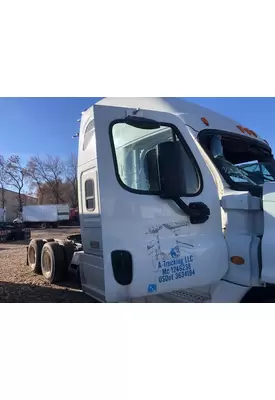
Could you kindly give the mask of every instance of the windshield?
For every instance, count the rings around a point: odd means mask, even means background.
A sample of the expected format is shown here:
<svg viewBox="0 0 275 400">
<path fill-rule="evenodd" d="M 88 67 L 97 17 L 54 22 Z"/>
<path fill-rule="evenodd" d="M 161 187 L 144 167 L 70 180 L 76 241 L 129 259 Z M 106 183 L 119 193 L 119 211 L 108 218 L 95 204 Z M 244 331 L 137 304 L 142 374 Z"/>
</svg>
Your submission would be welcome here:
<svg viewBox="0 0 275 400">
<path fill-rule="evenodd" d="M 208 133 L 202 144 L 206 147 L 212 158 L 216 166 L 224 178 L 230 185 L 233 189 L 242 190 L 259 187 L 266 182 L 271 182 L 275 181 L 275 163 L 270 150 L 266 146 L 262 145 L 257 142 L 249 140 L 224 133 L 223 134 L 209 135 Z"/>
<path fill-rule="evenodd" d="M 257 184 L 252 178 L 251 180 L 249 176 L 240 166 L 236 166 L 225 159 L 218 159 L 216 163 L 223 175 L 225 175 L 229 178 L 234 182 L 237 183 L 244 183 L 252 185 L 256 185 Z"/>
<path fill-rule="evenodd" d="M 275 174 L 274 161 L 273 163 L 269 162 L 261 162 L 255 161 L 255 162 L 247 164 L 242 164 L 238 165 L 238 169 L 239 168 L 252 180 L 256 183 L 260 185 L 264 184 L 266 182 L 271 182 L 275 181 Z"/>
</svg>

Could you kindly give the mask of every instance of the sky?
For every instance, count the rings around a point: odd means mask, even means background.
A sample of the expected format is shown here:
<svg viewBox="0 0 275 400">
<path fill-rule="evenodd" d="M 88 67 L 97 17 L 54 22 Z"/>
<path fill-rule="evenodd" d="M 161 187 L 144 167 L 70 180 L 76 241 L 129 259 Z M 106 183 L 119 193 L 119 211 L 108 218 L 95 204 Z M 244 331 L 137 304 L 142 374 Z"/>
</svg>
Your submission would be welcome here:
<svg viewBox="0 0 275 400">
<path fill-rule="evenodd" d="M 49 154 L 58 155 L 65 159 L 72 152 L 76 153 L 78 140 L 71 137 L 80 131 L 78 121 L 82 112 L 101 98 L 0 98 L 0 154 L 6 156 L 13 154 L 19 154 L 24 162 L 32 155 L 44 155 Z M 273 149 L 275 148 L 275 140 L 274 136 L 275 128 L 275 98 L 183 98 L 209 108 L 224 115 L 232 118 L 256 132 L 267 140 Z"/>
</svg>

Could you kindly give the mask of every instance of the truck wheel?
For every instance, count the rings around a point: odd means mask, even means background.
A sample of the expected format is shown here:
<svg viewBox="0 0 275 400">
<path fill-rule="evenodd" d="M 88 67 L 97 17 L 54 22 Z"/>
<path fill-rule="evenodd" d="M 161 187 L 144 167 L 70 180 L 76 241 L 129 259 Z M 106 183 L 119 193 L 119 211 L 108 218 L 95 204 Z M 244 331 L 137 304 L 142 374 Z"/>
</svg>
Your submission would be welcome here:
<svg viewBox="0 0 275 400">
<path fill-rule="evenodd" d="M 43 229 L 46 229 L 47 227 L 47 223 L 46 222 L 42 222 L 40 226 L 42 230 Z"/>
<path fill-rule="evenodd" d="M 66 262 L 67 264 L 67 269 L 68 269 L 73 257 L 73 255 L 75 251 L 75 247 L 71 241 L 68 241 L 64 240 L 60 242 L 60 244 L 63 248 L 64 253 Z"/>
<path fill-rule="evenodd" d="M 62 280 L 66 273 L 66 261 L 64 256 L 64 252 L 62 248 L 59 243 L 55 242 L 47 242 L 43 247 L 41 257 L 41 265 L 42 273 L 46 280 L 50 283 L 56 283 Z"/>
<path fill-rule="evenodd" d="M 43 240 L 40 240 L 32 239 L 28 247 L 28 255 L 27 253 L 28 259 L 28 264 L 33 272 L 37 274 L 41 274 L 41 255 L 44 242 Z"/>
</svg>

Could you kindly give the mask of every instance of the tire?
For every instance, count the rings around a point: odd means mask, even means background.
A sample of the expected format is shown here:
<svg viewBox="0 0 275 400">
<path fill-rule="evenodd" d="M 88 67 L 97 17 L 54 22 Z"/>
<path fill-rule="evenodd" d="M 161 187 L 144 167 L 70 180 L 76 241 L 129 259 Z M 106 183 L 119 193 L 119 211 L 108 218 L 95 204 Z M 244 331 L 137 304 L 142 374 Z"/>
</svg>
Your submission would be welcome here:
<svg viewBox="0 0 275 400">
<path fill-rule="evenodd" d="M 75 247 L 73 243 L 70 241 L 64 240 L 60 242 L 60 244 L 63 248 L 64 253 L 66 262 L 67 264 L 67 268 L 69 268 L 69 266 L 72 260 L 74 252 L 75 252 Z"/>
<path fill-rule="evenodd" d="M 31 240 L 31 230 L 28 228 L 23 228 L 24 234 L 24 239 L 22 240 L 29 241 Z"/>
<path fill-rule="evenodd" d="M 42 249 L 44 245 L 44 240 L 40 240 L 32 239 L 28 247 L 28 251 L 27 255 L 28 259 L 28 264 L 33 272 L 37 274 L 41 274 L 41 257 Z"/>
<path fill-rule="evenodd" d="M 16 241 L 20 241 L 25 239 L 25 232 L 21 229 L 18 228 L 18 229 L 14 231 L 13 236 L 13 240 Z"/>
<path fill-rule="evenodd" d="M 50 283 L 57 283 L 64 279 L 66 272 L 66 262 L 63 248 L 59 243 L 55 242 L 47 242 L 43 247 L 41 257 L 41 267 L 42 273 L 45 279 Z"/>
<path fill-rule="evenodd" d="M 42 222 L 40 226 L 42 230 L 43 229 L 46 229 L 47 227 L 47 223 L 46 222 Z"/>
<path fill-rule="evenodd" d="M 8 235 L 1 235 L 0 238 L 0 243 L 3 243 L 7 241 L 7 239 Z"/>
</svg>

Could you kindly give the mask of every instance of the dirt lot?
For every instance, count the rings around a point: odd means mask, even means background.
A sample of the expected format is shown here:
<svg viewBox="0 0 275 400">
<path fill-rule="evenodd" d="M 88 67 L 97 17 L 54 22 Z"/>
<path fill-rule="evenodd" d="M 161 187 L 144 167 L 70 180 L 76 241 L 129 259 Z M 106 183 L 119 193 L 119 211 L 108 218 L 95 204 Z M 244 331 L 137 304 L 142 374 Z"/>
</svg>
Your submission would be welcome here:
<svg viewBox="0 0 275 400">
<path fill-rule="evenodd" d="M 75 285 L 70 282 L 65 282 L 60 285 L 51 285 L 46 282 L 41 275 L 34 275 L 26 265 L 26 242 L 16 242 L 0 243 L 0 303 L 7 302 L 41 302 L 46 303 L 51 302 L 55 303 L 64 302 L 85 303 L 90 302 L 94 302 L 91 298 L 87 296 Z M 76 228 L 60 228 L 58 229 L 36 230 L 32 230 L 32 238 L 65 238 L 80 231 Z"/>
</svg>

